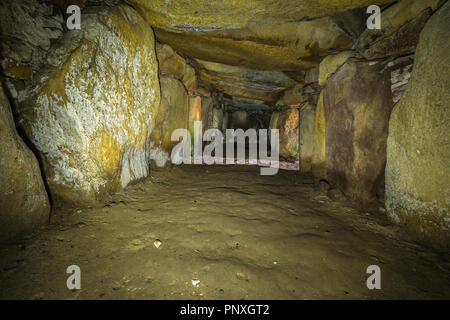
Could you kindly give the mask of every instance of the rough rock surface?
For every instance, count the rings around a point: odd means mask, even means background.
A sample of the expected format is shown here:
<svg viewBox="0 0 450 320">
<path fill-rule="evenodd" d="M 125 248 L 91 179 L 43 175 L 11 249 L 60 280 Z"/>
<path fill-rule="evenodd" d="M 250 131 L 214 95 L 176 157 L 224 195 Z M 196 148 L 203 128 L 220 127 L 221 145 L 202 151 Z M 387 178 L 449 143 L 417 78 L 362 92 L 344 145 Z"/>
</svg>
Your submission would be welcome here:
<svg viewBox="0 0 450 320">
<path fill-rule="evenodd" d="M 156 52 L 159 65 L 160 72 L 163 74 L 171 74 L 175 76 L 182 81 L 188 92 L 192 92 L 196 90 L 198 85 L 196 76 L 194 68 L 187 63 L 185 59 L 175 52 L 169 45 L 157 43 L 156 46 Z"/>
<path fill-rule="evenodd" d="M 390 120 L 387 153 L 386 180 L 386 205 L 388 214 L 394 221 L 405 224 L 411 230 L 438 245 L 448 246 L 450 242 L 450 217 L 449 213 L 450 197 L 450 181 L 448 177 L 450 170 L 450 140 L 449 136 L 450 114 L 450 62 L 448 58 L 450 51 L 449 39 L 450 3 L 447 3 L 431 17 L 421 34 L 415 57 L 414 67 L 408 87 L 400 101 L 396 104 Z"/>
<path fill-rule="evenodd" d="M 324 103 L 326 130 L 326 153 L 327 175 L 331 185 L 340 188 L 347 197 L 353 201 L 364 204 L 375 201 L 377 194 L 384 183 L 384 171 L 386 160 L 386 144 L 389 118 L 393 105 L 390 84 L 390 72 L 380 73 L 376 65 L 371 67 L 370 63 L 349 61 L 343 66 L 328 81 L 324 93 Z"/>
<path fill-rule="evenodd" d="M 306 103 L 300 110 L 300 171 L 305 172 L 310 172 L 312 168 L 312 161 L 314 141 L 314 130 L 315 110 L 315 106 L 310 103 Z"/>
<path fill-rule="evenodd" d="M 314 123 L 314 140 L 312 160 L 311 166 L 313 175 L 319 179 L 327 179 L 326 160 L 326 148 L 325 146 L 326 142 L 325 133 L 326 129 L 325 124 L 325 113 L 323 99 L 324 95 L 324 91 L 322 91 L 319 97 L 316 108 Z"/>
<path fill-rule="evenodd" d="M 245 1 L 235 0 L 210 0 L 201 2 L 190 0 L 128 0 L 133 6 L 139 8 L 150 24 L 164 29 L 180 31 L 193 30 L 212 30 L 220 28 L 235 28 L 266 23 L 278 24 L 287 22 L 320 17 L 348 9 L 368 6 L 372 4 L 385 4 L 393 1 L 390 0 L 327 0 L 315 1 L 313 5 L 310 0 L 285 0 L 281 3 L 277 1 L 271 1 L 249 0 Z"/>
<path fill-rule="evenodd" d="M 387 64 L 387 68 L 391 73 L 391 88 L 393 100 L 394 103 L 397 103 L 401 98 L 406 89 L 410 79 L 413 68 L 414 58 L 414 54 L 411 55 L 403 56 L 395 59 Z"/>
<path fill-rule="evenodd" d="M 108 193 L 116 191 L 131 182 L 148 175 L 149 148 L 148 142 L 160 101 L 157 63 L 155 54 L 153 33 L 144 20 L 129 6 L 119 6 L 112 8 L 86 8 L 83 14 L 83 29 L 68 32 L 51 50 L 47 60 L 47 69 L 42 71 L 32 95 L 22 109 L 24 127 L 29 137 L 43 156 L 46 179 L 52 193 L 56 198 L 79 205 L 95 202 Z"/>
<path fill-rule="evenodd" d="M 211 90 L 217 90 L 233 96 L 272 102 L 276 102 L 284 90 L 295 84 L 295 81 L 288 77 L 283 72 L 275 71 L 265 71 L 246 68 L 199 60 L 196 60 L 198 67 L 198 72 L 202 85 Z"/>
<path fill-rule="evenodd" d="M 366 59 L 374 59 L 388 56 L 392 54 L 401 54 L 409 52 L 414 49 L 417 43 L 417 37 L 424 24 L 429 17 L 432 11 L 437 9 L 441 0 L 402 0 L 397 3 L 387 8 L 381 14 L 382 29 L 366 29 L 359 38 L 355 46 L 362 54 Z"/>
<path fill-rule="evenodd" d="M 34 0 L 17 0 L 13 1 L 2 1 L 0 12 L 0 34 L 1 38 L 0 51 L 0 69 L 3 75 L 3 80 L 7 88 L 6 94 L 10 98 L 14 99 L 14 104 L 19 103 L 25 99 L 27 95 L 25 87 L 32 78 L 34 73 L 39 69 L 44 58 L 50 48 L 52 41 L 61 37 L 63 33 L 63 18 L 61 14 L 54 11 L 52 5 L 45 2 Z M 13 108 L 17 107 L 13 104 Z"/>
<path fill-rule="evenodd" d="M 202 116 L 202 97 L 198 95 L 196 96 L 189 96 L 188 101 L 188 113 L 187 126 L 191 136 L 191 140 L 193 144 L 194 143 L 195 133 L 195 121 L 203 121 Z M 202 124 L 202 130 L 203 128 L 203 122 Z"/>
<path fill-rule="evenodd" d="M 276 105 L 281 106 L 285 106 L 298 105 L 305 101 L 305 96 L 303 96 L 303 83 L 297 83 L 292 87 L 284 91 L 282 97 L 277 101 Z"/>
<path fill-rule="evenodd" d="M 27 147 L 17 133 L 9 103 L 1 85 L 0 86 L 0 179 L 1 183 L 0 196 L 0 216 L 1 222 L 0 229 L 0 240 L 9 239 L 22 233 L 31 231 L 35 228 L 42 226 L 48 222 L 50 210 L 50 205 L 42 178 L 38 162 L 31 150 Z"/>
<path fill-rule="evenodd" d="M 181 128 L 187 128 L 188 116 L 188 96 L 184 86 L 180 81 L 170 76 L 163 76 L 160 78 L 161 94 L 161 101 L 155 121 L 155 126 L 152 132 L 150 146 L 151 144 L 150 158 L 155 161 L 156 165 L 162 168 L 170 158 L 172 149 L 178 142 L 171 142 L 171 136 L 174 130 Z"/>
<path fill-rule="evenodd" d="M 305 96 L 310 96 L 319 95 L 321 91 L 321 87 L 319 85 L 320 66 L 319 66 L 312 68 L 305 71 L 305 75 L 304 82 L 305 84 L 302 90 L 302 94 Z"/>
<path fill-rule="evenodd" d="M 353 57 L 357 54 L 352 51 L 343 51 L 335 55 L 330 55 L 323 59 L 319 67 L 318 83 L 321 87 L 325 86 L 327 79 L 341 67 L 349 58 Z"/>
<path fill-rule="evenodd" d="M 231 65 L 242 66 L 253 69 L 268 70 L 296 71 L 300 69 L 304 70 L 318 65 L 322 57 L 338 50 L 350 49 L 353 43 L 352 38 L 336 25 L 330 17 L 325 17 L 320 19 L 280 24 L 267 24 L 238 29 L 229 29 L 213 31 L 176 33 L 154 28 L 157 38 L 167 43 L 177 50 L 184 53 L 190 57 Z"/>
<path fill-rule="evenodd" d="M 285 109 L 287 110 L 277 111 L 273 112 L 270 122 L 269 129 L 279 129 L 279 154 L 280 158 L 289 161 L 295 161 L 299 159 L 299 109 Z"/>
<path fill-rule="evenodd" d="M 208 120 L 208 116 L 210 113 L 210 108 L 211 110 L 213 106 L 213 102 L 211 97 L 203 97 L 202 102 L 202 124 L 203 134 L 208 128 L 208 124 L 209 126 Z"/>
</svg>

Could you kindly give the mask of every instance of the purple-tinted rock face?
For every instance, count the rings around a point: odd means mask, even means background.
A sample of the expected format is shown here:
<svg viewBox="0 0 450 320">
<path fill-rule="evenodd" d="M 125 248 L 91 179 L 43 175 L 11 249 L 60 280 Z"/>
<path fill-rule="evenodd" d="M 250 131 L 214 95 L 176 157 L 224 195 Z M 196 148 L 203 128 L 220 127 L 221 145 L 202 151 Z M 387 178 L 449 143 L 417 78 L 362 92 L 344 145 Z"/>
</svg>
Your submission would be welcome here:
<svg viewBox="0 0 450 320">
<path fill-rule="evenodd" d="M 326 154 L 327 170 L 329 181 L 341 189 L 347 197 L 357 202 L 366 203 L 373 202 L 384 181 L 384 170 L 386 158 L 386 142 L 389 117 L 393 106 L 389 73 L 385 72 L 380 74 L 377 69 L 364 62 L 348 62 L 333 76 L 328 81 L 324 93 L 324 97 L 326 132 Z"/>
</svg>

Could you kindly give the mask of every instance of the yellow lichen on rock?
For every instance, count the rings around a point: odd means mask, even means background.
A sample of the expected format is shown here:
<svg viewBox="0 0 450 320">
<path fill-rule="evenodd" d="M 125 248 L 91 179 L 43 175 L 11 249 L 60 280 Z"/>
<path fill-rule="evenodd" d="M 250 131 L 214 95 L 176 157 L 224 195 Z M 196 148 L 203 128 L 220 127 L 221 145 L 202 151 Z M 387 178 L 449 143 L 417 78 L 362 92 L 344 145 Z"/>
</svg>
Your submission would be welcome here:
<svg viewBox="0 0 450 320">
<path fill-rule="evenodd" d="M 195 69 L 187 63 L 185 59 L 175 52 L 169 45 L 157 43 L 156 48 L 157 57 L 159 65 L 160 72 L 163 74 L 171 74 L 178 78 L 178 79 L 182 81 L 188 92 L 191 92 L 197 89 L 197 79 Z"/>
<path fill-rule="evenodd" d="M 222 30 L 203 32 L 172 32 L 155 28 L 155 35 L 161 40 L 169 44 L 175 49 L 191 57 L 225 64 L 263 70 L 272 70 L 295 71 L 301 69 L 305 70 L 318 65 L 322 57 L 334 51 L 350 49 L 352 45 L 352 38 L 336 25 L 329 16 L 315 20 L 295 22 L 280 24 L 266 24 L 237 29 Z"/>
<path fill-rule="evenodd" d="M 148 145 L 160 99 L 157 62 L 155 54 L 153 33 L 144 20 L 129 6 L 119 6 L 112 8 L 93 8 L 85 12 L 82 29 L 67 32 L 62 40 L 56 44 L 47 59 L 48 67 L 40 76 L 31 98 L 23 109 L 24 126 L 27 133 L 43 156 L 46 175 L 51 192 L 59 199 L 80 204 L 92 202 L 125 186 L 132 181 L 147 176 L 149 156 Z"/>
<path fill-rule="evenodd" d="M 294 0 L 272 1 L 248 0 L 244 1 L 238 0 L 206 0 L 202 1 L 184 0 L 128 0 L 133 6 L 139 9 L 150 25 L 168 30 L 190 30 L 195 29 L 199 30 L 223 28 L 236 28 L 266 23 L 277 24 L 308 18 L 315 18 L 358 7 L 366 7 L 373 4 L 384 4 L 392 2 L 392 0 Z"/>
<path fill-rule="evenodd" d="M 343 65 L 348 59 L 357 55 L 354 51 L 343 51 L 335 55 L 330 55 L 323 59 L 319 67 L 319 78 L 318 82 L 321 87 L 325 86 L 327 79 Z"/>
<path fill-rule="evenodd" d="M 414 66 L 411 79 L 405 92 L 400 100 L 395 106 L 390 119 L 387 149 L 386 184 L 386 206 L 389 217 L 394 221 L 405 225 L 410 230 L 432 244 L 448 248 L 450 243 L 450 181 L 448 177 L 450 170 L 450 142 L 448 129 L 450 125 L 450 61 L 448 57 L 450 52 L 448 23 L 450 19 L 450 3 L 447 3 L 432 16 L 421 33 L 419 44 L 416 51 Z"/>
</svg>

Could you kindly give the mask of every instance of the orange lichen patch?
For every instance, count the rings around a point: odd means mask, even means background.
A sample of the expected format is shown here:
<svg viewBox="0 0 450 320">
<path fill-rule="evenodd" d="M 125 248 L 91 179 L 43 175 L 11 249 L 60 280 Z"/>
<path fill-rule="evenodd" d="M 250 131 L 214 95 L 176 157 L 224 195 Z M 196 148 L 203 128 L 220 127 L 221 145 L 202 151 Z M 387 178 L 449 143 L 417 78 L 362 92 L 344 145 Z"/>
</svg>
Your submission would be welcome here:
<svg viewBox="0 0 450 320">
<path fill-rule="evenodd" d="M 273 112 L 272 115 L 269 127 L 271 129 L 279 129 L 279 147 L 280 157 L 287 160 L 292 161 L 298 160 L 299 154 L 299 111 L 296 109 L 288 109 L 278 112 Z"/>
<path fill-rule="evenodd" d="M 114 175 L 120 163 L 121 153 L 121 147 L 118 141 L 114 138 L 112 134 L 106 130 L 99 129 L 96 133 L 89 146 L 92 159 L 98 167 L 108 175 Z"/>
<path fill-rule="evenodd" d="M 293 111 L 289 112 L 286 112 L 286 114 L 285 121 L 283 126 L 285 129 L 285 130 L 289 131 L 293 129 L 298 128 L 299 120 L 299 112 Z"/>
</svg>

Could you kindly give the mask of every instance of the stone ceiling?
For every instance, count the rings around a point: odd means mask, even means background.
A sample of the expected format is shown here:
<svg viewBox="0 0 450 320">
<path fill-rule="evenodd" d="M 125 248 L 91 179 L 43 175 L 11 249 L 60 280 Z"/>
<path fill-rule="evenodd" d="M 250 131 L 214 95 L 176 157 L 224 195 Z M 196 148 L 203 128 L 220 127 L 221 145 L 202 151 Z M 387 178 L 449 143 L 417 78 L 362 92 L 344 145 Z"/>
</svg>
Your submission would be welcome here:
<svg viewBox="0 0 450 320">
<path fill-rule="evenodd" d="M 272 103 L 276 101 L 287 87 L 295 86 L 296 82 L 290 82 L 288 86 L 272 85 L 273 73 L 267 72 L 259 73 L 258 81 L 244 75 L 257 74 L 258 70 L 277 72 L 284 72 L 294 79 L 301 82 L 305 70 L 318 66 L 321 60 L 328 55 L 351 49 L 362 30 L 366 17 L 365 8 L 370 5 L 391 3 L 391 0 L 231 0 L 125 0 L 135 7 L 153 28 L 157 39 L 167 44 L 185 56 L 204 63 L 197 63 L 197 71 L 202 85 L 231 95 L 261 100 Z M 356 16 L 349 14 L 354 8 L 363 8 Z M 263 81 L 260 76 L 268 76 Z"/>
<path fill-rule="evenodd" d="M 243 28 L 251 25 L 268 24 L 277 24 L 300 21 L 309 18 L 314 18 L 332 15 L 337 12 L 377 4 L 385 4 L 393 2 L 392 0 L 278 0 L 159 0 L 126 0 L 132 5 L 137 8 L 152 26 L 169 31 L 207 31 L 221 29 Z"/>
</svg>

